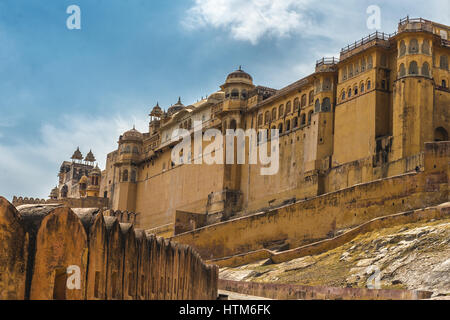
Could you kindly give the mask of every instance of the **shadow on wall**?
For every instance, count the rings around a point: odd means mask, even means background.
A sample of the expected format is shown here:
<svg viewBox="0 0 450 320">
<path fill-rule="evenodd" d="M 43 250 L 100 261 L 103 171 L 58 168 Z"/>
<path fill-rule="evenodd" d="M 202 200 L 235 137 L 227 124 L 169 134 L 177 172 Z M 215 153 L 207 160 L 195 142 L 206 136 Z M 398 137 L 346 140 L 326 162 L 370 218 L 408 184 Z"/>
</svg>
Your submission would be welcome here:
<svg viewBox="0 0 450 320">
<path fill-rule="evenodd" d="M 175 243 L 147 234 L 141 230 L 135 230 L 131 224 L 120 223 L 116 217 L 105 216 L 97 210 L 85 211 L 77 214 L 65 207 L 49 208 L 40 207 L 33 212 L 21 213 L 5 199 L 0 196 L 0 300 L 86 300 L 201 300 L 216 299 L 218 290 L 218 267 L 206 265 L 191 247 Z"/>
</svg>

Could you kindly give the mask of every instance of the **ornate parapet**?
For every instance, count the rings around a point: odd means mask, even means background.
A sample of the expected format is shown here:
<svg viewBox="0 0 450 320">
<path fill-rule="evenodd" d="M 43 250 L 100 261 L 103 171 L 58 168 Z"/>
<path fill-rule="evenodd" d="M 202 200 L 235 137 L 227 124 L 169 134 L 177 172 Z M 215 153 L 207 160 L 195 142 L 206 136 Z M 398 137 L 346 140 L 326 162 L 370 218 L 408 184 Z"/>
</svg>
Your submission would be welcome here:
<svg viewBox="0 0 450 320">
<path fill-rule="evenodd" d="M 58 200 L 56 200 L 46 199 L 48 200 L 36 198 L 20 197 L 14 196 L 13 199 L 12 204 L 17 207 L 17 206 L 31 204 L 51 204 L 58 203 Z"/>
</svg>

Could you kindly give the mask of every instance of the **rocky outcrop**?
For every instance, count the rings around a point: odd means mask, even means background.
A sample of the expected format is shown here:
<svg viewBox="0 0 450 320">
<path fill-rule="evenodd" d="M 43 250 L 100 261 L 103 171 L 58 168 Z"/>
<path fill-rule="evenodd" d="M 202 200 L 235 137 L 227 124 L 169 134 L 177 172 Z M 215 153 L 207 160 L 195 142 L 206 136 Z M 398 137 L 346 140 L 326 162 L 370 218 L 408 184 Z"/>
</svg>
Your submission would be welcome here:
<svg viewBox="0 0 450 320">
<path fill-rule="evenodd" d="M 359 288 L 376 287 L 378 281 L 380 289 L 400 289 L 433 291 L 435 296 L 450 295 L 450 218 L 440 220 L 433 220 L 402 225 L 374 231 L 360 235 L 348 243 L 320 254 L 308 256 L 273 265 L 269 259 L 236 268 L 222 268 L 220 274 L 220 278 L 228 280 L 268 283 L 294 284 L 312 286 L 346 287 Z"/>
</svg>

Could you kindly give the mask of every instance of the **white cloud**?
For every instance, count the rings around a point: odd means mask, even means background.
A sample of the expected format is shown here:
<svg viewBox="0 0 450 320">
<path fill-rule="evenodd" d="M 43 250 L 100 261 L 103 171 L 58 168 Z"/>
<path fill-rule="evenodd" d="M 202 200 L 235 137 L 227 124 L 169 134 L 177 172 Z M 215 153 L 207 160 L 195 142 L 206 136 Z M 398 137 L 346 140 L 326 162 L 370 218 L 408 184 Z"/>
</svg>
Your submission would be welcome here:
<svg viewBox="0 0 450 320">
<path fill-rule="evenodd" d="M 271 36 L 284 37 L 308 25 L 308 19 L 303 13 L 302 9 L 313 0 L 279 0 L 275 1 L 271 0 L 196 0 L 195 5 L 188 10 L 186 19 L 183 21 L 185 26 L 192 29 L 201 28 L 208 26 L 229 30 L 234 38 L 238 40 L 250 41 L 252 44 L 256 44 L 260 38 L 266 35 Z"/>
<path fill-rule="evenodd" d="M 4 196 L 11 200 L 13 195 L 30 197 L 47 198 L 50 191 L 58 182 L 57 174 L 62 161 L 69 160 L 78 145 L 85 156 L 91 148 L 94 153 L 101 168 L 104 168 L 107 154 L 117 148 L 117 143 L 119 135 L 135 126 L 143 132 L 148 131 L 146 119 L 130 117 L 126 118 L 116 115 L 109 117 L 97 117 L 65 115 L 59 119 L 58 123 L 47 123 L 42 126 L 39 132 L 39 143 L 32 143 L 21 139 L 12 144 L 0 144 L 0 195 Z"/>
</svg>

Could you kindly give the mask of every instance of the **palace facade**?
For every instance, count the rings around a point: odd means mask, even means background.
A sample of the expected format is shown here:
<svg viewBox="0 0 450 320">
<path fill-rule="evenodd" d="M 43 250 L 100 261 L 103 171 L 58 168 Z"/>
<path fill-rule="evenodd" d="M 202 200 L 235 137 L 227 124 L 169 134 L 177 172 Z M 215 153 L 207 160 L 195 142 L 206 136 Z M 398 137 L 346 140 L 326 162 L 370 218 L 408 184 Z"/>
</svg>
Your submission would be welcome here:
<svg viewBox="0 0 450 320">
<path fill-rule="evenodd" d="M 426 142 L 447 141 L 450 128 L 450 92 L 449 87 L 450 27 L 423 19 L 406 19 L 400 20 L 397 32 L 393 34 L 375 33 L 343 49 L 339 58 L 324 58 L 316 62 L 315 72 L 279 90 L 254 84 L 252 76 L 240 69 L 229 74 L 219 90 L 199 102 L 184 106 L 180 99 L 165 112 L 158 104 L 150 111 L 149 132 L 142 133 L 134 129 L 126 132 L 118 139 L 118 149 L 107 155 L 106 167 L 101 176 L 99 196 L 108 198 L 111 209 L 138 213 L 137 226 L 158 234 L 172 235 L 188 231 L 217 222 L 268 210 L 360 184 L 424 169 L 423 154 Z M 194 123 L 202 122 L 203 129 L 216 128 L 223 132 L 227 129 L 279 129 L 280 167 L 278 174 L 267 176 L 260 175 L 261 165 L 237 164 L 192 165 L 186 164 L 174 165 L 170 154 L 176 142 L 171 141 L 172 131 L 181 128 L 195 132 Z"/>
</svg>

